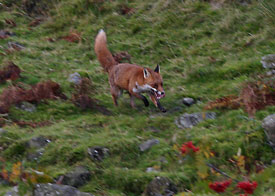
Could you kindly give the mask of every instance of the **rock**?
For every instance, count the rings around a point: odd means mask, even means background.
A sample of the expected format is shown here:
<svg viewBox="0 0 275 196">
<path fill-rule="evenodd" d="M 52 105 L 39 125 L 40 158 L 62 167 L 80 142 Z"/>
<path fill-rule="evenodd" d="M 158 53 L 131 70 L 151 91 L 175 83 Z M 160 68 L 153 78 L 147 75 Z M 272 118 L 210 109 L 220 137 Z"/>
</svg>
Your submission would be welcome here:
<svg viewBox="0 0 275 196">
<path fill-rule="evenodd" d="M 102 161 L 107 155 L 108 157 L 108 152 L 110 151 L 106 148 L 97 146 L 95 147 L 88 148 L 88 154 L 89 154 L 91 159 L 95 161 Z"/>
<path fill-rule="evenodd" d="M 33 148 L 41 148 L 47 145 L 47 144 L 51 141 L 43 136 L 36 136 L 38 137 L 33 137 L 32 139 L 27 142 L 28 147 Z"/>
<path fill-rule="evenodd" d="M 153 126 L 150 127 L 145 130 L 148 131 L 155 133 L 159 133 L 161 131 L 159 129 Z"/>
<path fill-rule="evenodd" d="M 29 153 L 27 156 L 27 159 L 30 161 L 37 161 L 43 154 L 45 150 L 44 148 L 39 148 L 41 149 L 38 149 L 34 152 L 33 153 Z"/>
<path fill-rule="evenodd" d="M 2 128 L 0 128 L 0 135 L 1 135 L 7 132 L 7 131 Z"/>
<path fill-rule="evenodd" d="M 175 185 L 167 178 L 163 177 L 157 177 L 154 179 L 148 184 L 146 189 L 144 193 L 142 194 L 145 196 L 171 196 L 176 194 L 177 193 L 177 189 Z"/>
<path fill-rule="evenodd" d="M 158 172 L 158 170 L 156 170 L 156 169 L 152 167 L 148 167 L 146 170 L 147 173 L 154 172 Z"/>
<path fill-rule="evenodd" d="M 275 69 L 272 70 L 267 72 L 266 73 L 267 76 L 271 76 L 275 75 Z"/>
<path fill-rule="evenodd" d="M 149 149 L 154 145 L 159 144 L 159 140 L 157 139 L 150 139 L 152 140 L 147 140 L 147 141 L 139 145 L 140 152 L 141 151 L 143 152 Z"/>
<path fill-rule="evenodd" d="M 8 49 L 11 50 L 15 50 L 19 51 L 24 49 L 25 47 L 21 44 L 17 42 L 8 42 Z"/>
<path fill-rule="evenodd" d="M 202 113 L 194 113 L 190 114 L 186 113 L 177 118 L 175 122 L 178 127 L 183 129 L 186 128 L 191 128 L 199 123 L 204 120 L 211 119 L 215 119 L 216 117 L 216 113 L 214 112 L 208 112 L 204 114 Z"/>
<path fill-rule="evenodd" d="M 75 72 L 75 73 L 69 75 L 68 81 L 77 85 L 79 85 L 81 82 L 81 77 L 79 73 Z"/>
<path fill-rule="evenodd" d="M 275 145 L 275 114 L 271 114 L 273 115 L 270 115 L 263 119 L 262 126 L 264 129 L 269 143 L 274 149 Z"/>
<path fill-rule="evenodd" d="M 21 103 L 16 105 L 16 107 L 22 110 L 29 112 L 31 112 L 31 113 L 35 111 L 36 109 L 35 105 L 32 104 L 28 102 L 23 102 Z"/>
<path fill-rule="evenodd" d="M 48 183 L 46 184 L 36 184 L 34 190 L 34 196 L 93 196 L 92 194 L 88 193 L 81 192 L 75 188 L 71 186 L 65 185 L 61 185 Z"/>
<path fill-rule="evenodd" d="M 185 97 L 184 99 L 183 97 L 182 103 L 189 107 L 190 106 L 194 104 L 195 104 L 195 100 L 193 98 Z"/>
<path fill-rule="evenodd" d="M 79 166 L 75 168 L 75 170 L 69 173 L 65 174 L 63 180 L 62 179 L 62 184 L 67 185 L 69 185 L 77 188 L 85 184 L 90 180 L 91 176 L 91 175 L 88 169 L 82 166 Z"/>
<path fill-rule="evenodd" d="M 271 163 L 273 164 L 271 165 L 275 164 L 275 159 L 273 159 Z"/>
<path fill-rule="evenodd" d="M 19 196 L 19 193 L 18 186 L 14 186 L 11 191 L 7 192 L 4 196 Z"/>
<path fill-rule="evenodd" d="M 0 39 L 5 39 L 9 37 L 10 36 L 14 36 L 15 34 L 15 33 L 4 30 L 0 30 Z"/>
<path fill-rule="evenodd" d="M 262 58 L 261 62 L 263 67 L 266 69 L 275 69 L 275 54 L 270 54 L 268 55 L 267 55 L 263 57 Z"/>
</svg>

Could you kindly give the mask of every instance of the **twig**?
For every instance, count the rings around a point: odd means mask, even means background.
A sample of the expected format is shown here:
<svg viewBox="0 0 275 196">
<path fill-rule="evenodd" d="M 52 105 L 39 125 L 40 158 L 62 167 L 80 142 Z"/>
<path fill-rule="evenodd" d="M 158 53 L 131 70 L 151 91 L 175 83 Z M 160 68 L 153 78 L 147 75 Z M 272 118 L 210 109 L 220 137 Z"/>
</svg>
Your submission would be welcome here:
<svg viewBox="0 0 275 196">
<path fill-rule="evenodd" d="M 235 179 L 234 179 L 228 175 L 224 172 L 217 168 L 211 164 L 210 163 L 206 163 L 207 166 L 213 169 L 217 172 L 226 177 L 229 178 L 238 183 L 239 181 Z"/>
</svg>

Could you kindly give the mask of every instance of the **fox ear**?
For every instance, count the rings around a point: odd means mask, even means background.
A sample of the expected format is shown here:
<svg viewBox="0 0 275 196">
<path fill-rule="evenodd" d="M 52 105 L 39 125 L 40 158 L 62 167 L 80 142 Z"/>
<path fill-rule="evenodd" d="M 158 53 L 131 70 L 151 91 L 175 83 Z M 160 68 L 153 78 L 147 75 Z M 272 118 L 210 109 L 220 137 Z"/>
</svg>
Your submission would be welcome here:
<svg viewBox="0 0 275 196">
<path fill-rule="evenodd" d="M 150 75 L 149 71 L 145 68 L 143 69 L 144 77 L 144 78 L 148 78 Z"/>
<path fill-rule="evenodd" d="M 160 67 L 157 63 L 157 65 L 154 71 L 154 72 L 159 73 L 160 73 Z"/>
</svg>

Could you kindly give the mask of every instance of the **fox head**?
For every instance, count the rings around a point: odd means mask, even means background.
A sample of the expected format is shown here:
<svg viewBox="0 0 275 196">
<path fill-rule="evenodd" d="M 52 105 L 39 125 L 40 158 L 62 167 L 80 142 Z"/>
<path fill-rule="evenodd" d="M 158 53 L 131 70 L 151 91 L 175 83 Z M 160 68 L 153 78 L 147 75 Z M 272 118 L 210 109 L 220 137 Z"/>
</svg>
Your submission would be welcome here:
<svg viewBox="0 0 275 196">
<path fill-rule="evenodd" d="M 163 80 L 160 74 L 160 67 L 158 64 L 154 70 L 154 71 L 150 69 L 144 68 L 143 71 L 144 79 L 146 86 L 147 84 L 147 89 L 150 93 L 154 95 L 156 99 L 160 99 L 164 97 L 165 96 L 165 92 L 163 88 Z"/>
</svg>

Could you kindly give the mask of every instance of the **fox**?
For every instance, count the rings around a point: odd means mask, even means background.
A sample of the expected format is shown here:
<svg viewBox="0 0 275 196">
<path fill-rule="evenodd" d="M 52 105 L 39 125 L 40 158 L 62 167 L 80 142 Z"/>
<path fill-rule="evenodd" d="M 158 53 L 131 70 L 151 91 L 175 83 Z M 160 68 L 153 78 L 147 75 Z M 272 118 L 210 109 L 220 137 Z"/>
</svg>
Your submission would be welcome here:
<svg viewBox="0 0 275 196">
<path fill-rule="evenodd" d="M 134 99 L 136 98 L 142 100 L 146 108 L 149 106 L 149 102 L 146 97 L 141 94 L 145 93 L 148 94 L 154 105 L 162 112 L 166 112 L 166 109 L 161 105 L 159 100 L 165 96 L 165 92 L 163 88 L 163 79 L 160 73 L 160 67 L 161 66 L 157 65 L 154 70 L 136 64 L 124 63 L 120 63 L 116 61 L 109 50 L 107 46 L 107 38 L 106 34 L 102 28 L 96 36 L 95 41 L 94 50 L 98 60 L 103 68 L 106 73 L 107 71 L 109 82 L 111 95 L 115 106 L 118 106 L 118 99 L 122 94 L 124 90 L 127 91 L 130 96 L 130 103 L 132 108 L 135 108 L 135 104 Z"/>
</svg>

